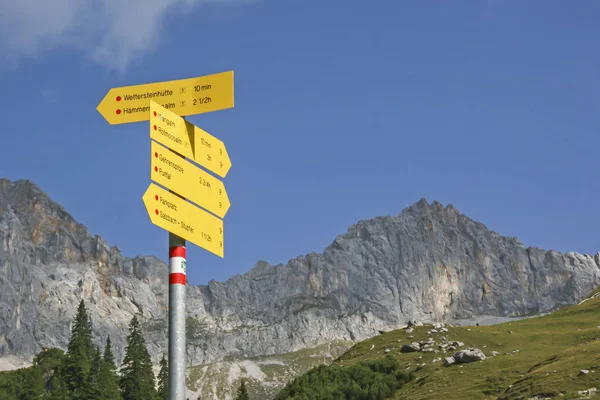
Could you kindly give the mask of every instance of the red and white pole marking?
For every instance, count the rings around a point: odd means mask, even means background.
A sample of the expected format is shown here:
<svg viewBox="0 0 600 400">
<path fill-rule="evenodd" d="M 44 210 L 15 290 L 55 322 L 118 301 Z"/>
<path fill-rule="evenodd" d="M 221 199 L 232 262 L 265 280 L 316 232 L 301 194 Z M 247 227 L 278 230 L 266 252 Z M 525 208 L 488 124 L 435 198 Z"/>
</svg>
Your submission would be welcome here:
<svg viewBox="0 0 600 400">
<path fill-rule="evenodd" d="M 169 248 L 169 285 L 173 285 L 177 284 L 186 285 L 186 250 L 185 246 L 174 246 Z"/>
</svg>

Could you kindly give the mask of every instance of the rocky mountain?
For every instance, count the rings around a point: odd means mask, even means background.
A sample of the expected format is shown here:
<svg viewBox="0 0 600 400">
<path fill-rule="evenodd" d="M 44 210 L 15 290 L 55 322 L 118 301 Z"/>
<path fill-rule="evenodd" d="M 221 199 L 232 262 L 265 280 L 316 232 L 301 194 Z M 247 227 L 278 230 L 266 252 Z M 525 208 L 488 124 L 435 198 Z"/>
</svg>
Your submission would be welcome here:
<svg viewBox="0 0 600 400">
<path fill-rule="evenodd" d="M 395 216 L 380 217 L 353 225 L 320 254 L 312 253 L 275 266 L 259 261 L 252 270 L 223 282 L 212 281 L 207 285 L 188 285 L 188 363 L 203 364 L 230 359 L 242 359 L 290 353 L 338 341 L 359 341 L 404 325 L 410 320 L 440 322 L 479 315 L 520 316 L 549 311 L 561 304 L 574 304 L 600 284 L 600 254 L 562 253 L 524 246 L 517 238 L 504 237 L 461 214 L 455 207 L 421 199 Z M 0 356 L 15 354 L 28 361 L 44 347 L 66 347 L 72 319 L 80 299 L 84 299 L 90 311 L 97 342 L 102 343 L 110 333 L 118 362 L 122 358 L 128 322 L 135 313 L 144 323 L 150 352 L 157 358 L 166 349 L 167 266 L 155 257 L 124 258 L 118 247 L 110 247 L 100 236 L 93 236 L 32 182 L 0 179 Z"/>
</svg>

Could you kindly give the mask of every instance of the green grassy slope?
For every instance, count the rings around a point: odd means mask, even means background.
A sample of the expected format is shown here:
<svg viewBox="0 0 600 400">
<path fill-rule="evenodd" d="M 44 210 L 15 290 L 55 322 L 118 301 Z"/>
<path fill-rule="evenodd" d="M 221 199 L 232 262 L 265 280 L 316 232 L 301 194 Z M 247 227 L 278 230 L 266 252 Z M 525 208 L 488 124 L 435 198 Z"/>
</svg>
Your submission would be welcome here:
<svg viewBox="0 0 600 400">
<path fill-rule="evenodd" d="M 583 398 L 576 392 L 596 387 L 600 393 L 600 295 L 579 305 L 569 306 L 549 315 L 489 326 L 452 327 L 447 325 L 448 332 L 427 334 L 431 326 L 416 327 L 410 335 L 403 330 L 389 332 L 357 344 L 335 361 L 332 365 L 349 366 L 362 361 L 382 358 L 389 353 L 405 365 L 406 369 L 414 372 L 417 378 L 395 394 L 394 399 L 437 399 L 442 394 L 445 400 L 463 400 L 492 399 L 501 400 L 528 399 L 532 397 L 572 399 Z M 483 361 L 445 366 L 444 358 L 452 355 L 455 351 L 444 352 L 437 346 L 447 340 L 464 342 L 462 349 L 471 347 L 481 349 L 487 358 Z M 405 343 L 427 341 L 430 337 L 434 339 L 436 352 L 423 352 L 403 353 L 399 350 Z M 591 371 L 586 375 L 579 373 L 583 368 Z M 498 355 L 491 357 L 491 351 L 497 351 Z M 442 361 L 432 361 L 440 357 Z"/>
<path fill-rule="evenodd" d="M 193 366 L 187 368 L 187 388 L 195 393 L 191 398 L 231 400 L 242 379 L 246 379 L 251 400 L 265 400 L 272 399 L 285 385 L 289 381 L 316 366 L 329 364 L 350 348 L 353 343 L 344 341 L 334 341 L 330 343 L 318 346 L 280 355 L 257 357 L 242 359 L 228 359 L 213 363 Z"/>
</svg>

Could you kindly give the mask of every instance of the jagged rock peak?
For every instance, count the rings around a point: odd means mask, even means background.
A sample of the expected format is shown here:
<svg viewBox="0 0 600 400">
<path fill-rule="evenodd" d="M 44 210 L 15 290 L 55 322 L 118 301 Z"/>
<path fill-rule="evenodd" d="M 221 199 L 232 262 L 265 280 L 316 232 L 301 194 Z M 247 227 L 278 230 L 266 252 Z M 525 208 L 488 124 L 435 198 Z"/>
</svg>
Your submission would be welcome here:
<svg viewBox="0 0 600 400">
<path fill-rule="evenodd" d="M 419 215 L 427 215 L 440 218 L 447 217 L 445 218 L 455 219 L 459 217 L 465 218 L 470 221 L 473 221 L 464 215 L 450 203 L 445 208 L 438 200 L 434 200 L 430 205 L 426 199 L 422 197 L 419 201 L 401 211 L 400 215 L 406 214 Z M 484 227 L 486 225 L 480 224 Z"/>
<path fill-rule="evenodd" d="M 337 236 L 331 246 L 335 247 L 348 238 L 356 238 L 367 239 L 371 233 L 375 233 L 379 230 L 401 229 L 407 234 L 423 234 L 428 230 L 439 231 L 454 229 L 460 231 L 467 231 L 473 234 L 487 236 L 502 241 L 507 241 L 515 245 L 523 246 L 518 238 L 501 235 L 489 229 L 482 223 L 474 220 L 464 215 L 453 205 L 449 204 L 444 207 L 439 201 L 435 200 L 430 204 L 424 197 L 394 216 L 382 216 L 359 221 L 349 227 L 347 233 Z"/>
<path fill-rule="evenodd" d="M 133 275 L 141 279 L 157 273 L 153 256 L 139 256 L 131 260 L 123 256 L 118 246 L 111 246 L 99 235 L 91 235 L 85 226 L 79 223 L 57 202 L 30 180 L 25 179 L 13 181 L 1 177 L 0 182 L 0 231 L 5 230 L 9 237 L 20 239 L 11 241 L 22 251 L 34 251 L 34 262 L 43 264 L 55 262 L 67 264 L 92 262 L 102 266 L 102 271 L 127 275 Z"/>
<path fill-rule="evenodd" d="M 36 204 L 42 204 L 50 208 L 59 210 L 65 213 L 64 215 L 67 219 L 74 220 L 64 209 L 61 205 L 54 201 L 37 185 L 33 181 L 25 179 L 15 181 L 11 181 L 5 178 L 0 178 L 0 203 L 7 203 L 11 205 L 13 209 L 24 209 Z"/>
<path fill-rule="evenodd" d="M 29 180 L 20 180 L 12 182 L 7 179 L 0 179 L 0 216 L 3 207 L 10 208 L 19 219 L 24 228 L 22 232 L 26 235 L 24 239 L 39 245 L 56 245 L 56 243 L 43 243 L 38 235 L 40 229 L 45 228 L 52 228 L 52 230 L 62 230 L 74 239 L 79 240 L 91 239 L 90 235 L 85 226 L 81 225 L 66 211 L 62 205 L 53 200 L 33 182 Z"/>
</svg>

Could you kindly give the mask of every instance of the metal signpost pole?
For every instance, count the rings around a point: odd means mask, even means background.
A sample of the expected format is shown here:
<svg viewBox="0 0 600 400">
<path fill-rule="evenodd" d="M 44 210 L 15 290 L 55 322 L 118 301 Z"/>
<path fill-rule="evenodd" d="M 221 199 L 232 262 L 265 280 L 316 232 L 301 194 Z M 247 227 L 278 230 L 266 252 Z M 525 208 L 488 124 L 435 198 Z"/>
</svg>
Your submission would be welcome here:
<svg viewBox="0 0 600 400">
<path fill-rule="evenodd" d="M 186 285 L 186 253 L 185 240 L 176 235 L 169 233 L 169 328 L 168 347 L 169 351 L 168 356 L 168 384 L 169 400 L 185 400 L 186 389 L 185 384 L 186 352 L 185 307 Z"/>
</svg>

